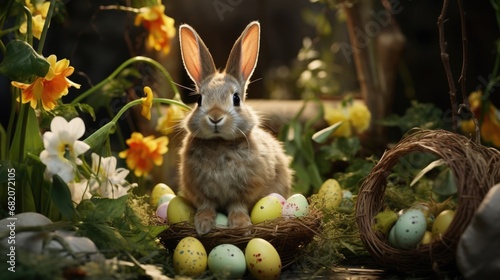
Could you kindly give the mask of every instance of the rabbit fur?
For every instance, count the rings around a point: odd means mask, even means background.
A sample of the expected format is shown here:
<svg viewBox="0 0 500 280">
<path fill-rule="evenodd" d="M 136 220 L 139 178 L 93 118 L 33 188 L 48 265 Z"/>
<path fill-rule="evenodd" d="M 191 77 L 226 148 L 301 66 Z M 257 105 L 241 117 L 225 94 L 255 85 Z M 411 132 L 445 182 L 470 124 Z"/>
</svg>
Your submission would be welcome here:
<svg viewBox="0 0 500 280">
<path fill-rule="evenodd" d="M 187 24 L 180 25 L 179 32 L 182 59 L 186 70 L 191 79 L 195 82 L 196 90 L 199 95 L 198 104 L 188 115 L 183 122 L 186 134 L 179 152 L 180 156 L 180 191 L 197 209 L 194 220 L 196 230 L 199 235 L 207 234 L 215 225 L 215 218 L 218 211 L 227 213 L 230 227 L 243 227 L 252 224 L 248 212 L 260 198 L 272 193 L 278 193 L 287 198 L 290 193 L 293 173 L 289 167 L 290 159 L 284 152 L 282 144 L 269 133 L 261 128 L 258 116 L 251 108 L 245 105 L 246 88 L 256 65 L 259 50 L 260 26 L 256 21 L 249 24 L 235 43 L 231 51 L 224 71 L 218 71 L 215 66 L 211 54 L 195 30 Z"/>
</svg>

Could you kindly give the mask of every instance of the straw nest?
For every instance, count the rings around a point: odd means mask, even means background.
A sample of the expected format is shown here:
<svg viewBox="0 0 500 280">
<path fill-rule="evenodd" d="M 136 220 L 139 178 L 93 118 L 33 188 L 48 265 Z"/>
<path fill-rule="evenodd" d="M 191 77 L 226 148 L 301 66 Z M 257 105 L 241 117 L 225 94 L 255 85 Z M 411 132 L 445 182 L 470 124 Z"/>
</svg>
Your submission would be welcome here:
<svg viewBox="0 0 500 280">
<path fill-rule="evenodd" d="M 197 238 L 204 246 L 208 254 L 216 246 L 222 244 L 232 244 L 244 251 L 247 244 L 252 238 L 261 238 L 270 242 L 279 253 L 283 268 L 295 262 L 300 255 L 300 251 L 309 243 L 317 233 L 320 226 L 321 218 L 320 212 L 313 210 L 307 216 L 290 218 L 281 217 L 274 220 L 239 228 L 215 228 L 208 233 L 202 236 L 198 236 L 193 225 L 186 222 L 182 223 L 172 224 L 164 231 L 158 235 L 159 240 L 166 249 L 173 250 L 181 239 L 189 236 Z"/>
<path fill-rule="evenodd" d="M 482 199 L 491 187 L 500 181 L 500 151 L 480 145 L 461 135 L 441 130 L 419 130 L 407 136 L 391 149 L 385 152 L 380 160 L 363 183 L 360 189 L 356 207 L 356 217 L 362 241 L 369 252 L 380 264 L 388 268 L 405 272 L 418 272 L 429 271 L 454 265 L 456 247 L 461 235 L 469 223 Z M 435 241 L 428 245 L 419 246 L 416 250 L 407 250 L 397 249 L 389 245 L 385 236 L 379 232 L 372 229 L 375 214 L 384 209 L 384 195 L 386 188 L 388 175 L 396 164 L 411 166 L 412 157 L 408 155 L 409 160 L 401 161 L 402 156 L 411 154 L 416 156 L 412 160 L 418 160 L 418 153 L 424 152 L 433 154 L 445 161 L 454 173 L 457 185 L 457 207 L 454 218 L 447 231 L 440 240 Z"/>
</svg>

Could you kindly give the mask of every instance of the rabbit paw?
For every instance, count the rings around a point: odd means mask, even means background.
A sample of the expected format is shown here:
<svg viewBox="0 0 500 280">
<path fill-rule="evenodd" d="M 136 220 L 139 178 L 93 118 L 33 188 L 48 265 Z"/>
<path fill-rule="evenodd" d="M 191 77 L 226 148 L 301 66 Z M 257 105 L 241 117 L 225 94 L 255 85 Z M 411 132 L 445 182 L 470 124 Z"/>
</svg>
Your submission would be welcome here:
<svg viewBox="0 0 500 280">
<path fill-rule="evenodd" d="M 198 234 L 200 236 L 207 233 L 213 228 L 215 227 L 215 219 L 216 213 L 215 211 L 207 210 L 203 210 L 196 213 L 194 221 L 196 230 Z"/>
<path fill-rule="evenodd" d="M 251 225 L 251 221 L 250 218 L 247 214 L 239 212 L 234 212 L 230 214 L 228 218 L 229 227 L 235 228 L 246 227 Z"/>
</svg>

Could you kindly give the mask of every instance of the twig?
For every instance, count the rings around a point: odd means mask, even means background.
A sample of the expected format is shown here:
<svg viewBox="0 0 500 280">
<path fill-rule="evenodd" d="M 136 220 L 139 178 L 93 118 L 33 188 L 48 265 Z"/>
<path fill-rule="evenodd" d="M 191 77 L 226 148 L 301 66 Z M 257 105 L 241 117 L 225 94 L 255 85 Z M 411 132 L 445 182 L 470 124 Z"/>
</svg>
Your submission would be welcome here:
<svg viewBox="0 0 500 280">
<path fill-rule="evenodd" d="M 449 61 L 449 55 L 446 51 L 447 44 L 445 40 L 444 29 L 444 19 L 448 8 L 449 0 L 444 0 L 442 10 L 437 22 L 439 34 L 439 44 L 441 52 L 441 57 L 445 71 L 449 87 L 449 92 L 451 105 L 452 115 L 452 127 L 454 132 L 458 131 L 457 130 L 457 112 L 456 89 Z"/>
<path fill-rule="evenodd" d="M 466 21 L 462 0 L 457 0 L 458 5 L 459 9 L 461 23 L 462 41 L 462 65 L 461 74 L 458 80 L 461 86 L 461 92 L 463 100 L 463 104 L 461 104 L 459 110 L 464 107 L 471 115 L 472 119 L 475 126 L 475 131 L 476 135 L 475 139 L 476 143 L 480 144 L 480 131 L 477 119 L 474 114 L 471 110 L 470 105 L 468 101 L 466 90 L 466 78 L 467 58 L 468 60 L 467 51 L 467 42 L 468 44 L 465 19 Z"/>
</svg>

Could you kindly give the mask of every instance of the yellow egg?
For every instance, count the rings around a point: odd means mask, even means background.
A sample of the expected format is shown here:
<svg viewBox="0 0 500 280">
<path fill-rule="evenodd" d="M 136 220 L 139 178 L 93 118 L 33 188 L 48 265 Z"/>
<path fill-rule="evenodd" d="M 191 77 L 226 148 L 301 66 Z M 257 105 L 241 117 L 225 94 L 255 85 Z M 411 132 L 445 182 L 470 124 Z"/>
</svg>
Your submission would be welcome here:
<svg viewBox="0 0 500 280">
<path fill-rule="evenodd" d="M 175 195 L 174 191 L 167 185 L 163 183 L 157 183 L 151 192 L 150 203 L 153 207 L 157 207 L 158 206 L 158 202 L 161 197 L 166 194 L 173 194 Z"/>
<path fill-rule="evenodd" d="M 271 196 L 268 195 L 260 199 L 253 207 L 250 215 L 251 221 L 254 224 L 260 223 L 266 221 L 274 220 L 282 215 L 282 205 L 280 201 L 277 197 Z"/>
<path fill-rule="evenodd" d="M 455 214 L 456 213 L 452 210 L 443 210 L 435 219 L 432 228 L 432 234 L 434 238 L 440 238 L 441 235 L 445 233 L 452 222 Z"/>
<path fill-rule="evenodd" d="M 193 223 L 194 221 L 195 209 L 192 205 L 188 200 L 181 196 L 176 196 L 169 202 L 167 210 L 167 219 L 170 224 L 173 224 L 182 222 L 186 222 Z"/>
<path fill-rule="evenodd" d="M 263 239 L 259 238 L 252 238 L 248 243 L 245 250 L 245 256 L 247 267 L 253 277 L 258 280 L 265 279 L 279 279 L 281 272 L 281 259 L 278 253 L 274 247 L 267 241 Z"/>
<path fill-rule="evenodd" d="M 420 240 L 420 245 L 423 245 L 430 244 L 433 240 L 432 232 L 428 231 L 426 231 L 421 241 Z"/>
<path fill-rule="evenodd" d="M 318 192 L 318 198 L 322 200 L 324 204 L 327 209 L 332 209 L 337 208 L 340 204 L 342 200 L 342 190 L 338 182 L 334 179 L 328 179 L 323 183 Z"/>
<path fill-rule="evenodd" d="M 179 242 L 174 251 L 173 258 L 173 264 L 175 273 L 179 275 L 188 276 L 192 277 L 198 275 L 206 271 L 207 265 L 207 256 L 206 251 L 202 243 L 197 239 L 193 237 L 185 237 Z"/>
</svg>

